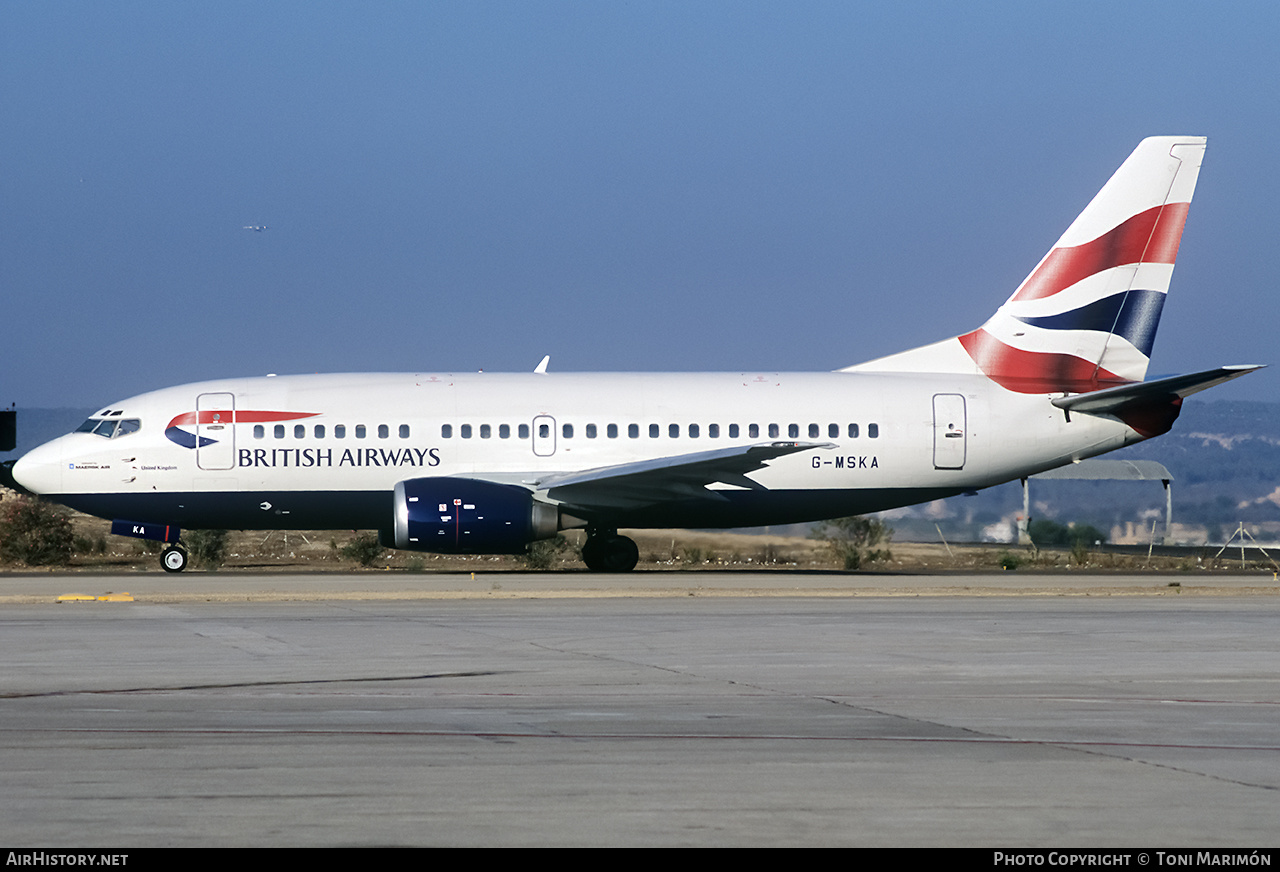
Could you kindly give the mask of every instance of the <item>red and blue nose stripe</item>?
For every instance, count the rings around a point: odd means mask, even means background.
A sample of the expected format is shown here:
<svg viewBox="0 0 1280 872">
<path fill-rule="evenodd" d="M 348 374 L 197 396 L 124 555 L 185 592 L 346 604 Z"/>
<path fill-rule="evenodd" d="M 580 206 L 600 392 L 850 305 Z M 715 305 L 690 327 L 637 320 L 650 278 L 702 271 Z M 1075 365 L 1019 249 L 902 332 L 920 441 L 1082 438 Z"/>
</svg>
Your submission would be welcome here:
<svg viewBox="0 0 1280 872">
<path fill-rule="evenodd" d="M 197 442 L 197 435 L 179 428 L 200 424 L 271 423 L 303 419 L 316 416 L 321 413 L 307 413 L 287 411 L 229 410 L 204 410 L 199 412 L 191 411 L 179 415 L 170 421 L 165 430 L 165 435 L 171 441 L 183 447 L 192 449 L 214 444 L 217 440 L 201 436 Z"/>
</svg>

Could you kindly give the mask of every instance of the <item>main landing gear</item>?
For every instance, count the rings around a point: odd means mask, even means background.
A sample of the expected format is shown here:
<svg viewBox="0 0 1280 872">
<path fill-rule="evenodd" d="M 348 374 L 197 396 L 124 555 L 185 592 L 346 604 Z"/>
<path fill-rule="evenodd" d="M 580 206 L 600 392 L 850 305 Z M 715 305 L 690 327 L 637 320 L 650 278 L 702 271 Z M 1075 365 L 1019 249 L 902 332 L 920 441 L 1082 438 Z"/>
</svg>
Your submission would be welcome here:
<svg viewBox="0 0 1280 872">
<path fill-rule="evenodd" d="M 189 558 L 187 551 L 179 545 L 172 545 L 163 551 L 161 557 L 161 565 L 165 571 L 175 573 L 183 571 L 187 567 Z"/>
<path fill-rule="evenodd" d="M 627 537 L 618 535 L 616 530 L 589 530 L 587 540 L 582 549 L 582 557 L 588 569 L 595 572 L 629 572 L 638 564 L 638 549 L 634 541 Z"/>
</svg>

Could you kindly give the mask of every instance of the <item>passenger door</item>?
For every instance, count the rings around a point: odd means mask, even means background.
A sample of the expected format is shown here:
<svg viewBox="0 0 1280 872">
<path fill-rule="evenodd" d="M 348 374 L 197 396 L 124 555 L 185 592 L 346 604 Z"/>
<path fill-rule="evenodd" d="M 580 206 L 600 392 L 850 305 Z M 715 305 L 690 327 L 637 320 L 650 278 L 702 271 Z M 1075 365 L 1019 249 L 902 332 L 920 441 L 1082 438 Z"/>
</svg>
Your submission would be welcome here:
<svg viewBox="0 0 1280 872">
<path fill-rule="evenodd" d="M 235 468 L 235 456 L 234 395 L 230 393 L 206 393 L 198 395 L 196 403 L 197 417 L 196 429 L 197 443 L 197 466 L 204 470 L 225 470 Z"/>
<path fill-rule="evenodd" d="M 933 398 L 934 463 L 935 469 L 963 469 L 966 460 L 967 428 L 965 396 L 958 394 L 936 394 Z"/>
</svg>

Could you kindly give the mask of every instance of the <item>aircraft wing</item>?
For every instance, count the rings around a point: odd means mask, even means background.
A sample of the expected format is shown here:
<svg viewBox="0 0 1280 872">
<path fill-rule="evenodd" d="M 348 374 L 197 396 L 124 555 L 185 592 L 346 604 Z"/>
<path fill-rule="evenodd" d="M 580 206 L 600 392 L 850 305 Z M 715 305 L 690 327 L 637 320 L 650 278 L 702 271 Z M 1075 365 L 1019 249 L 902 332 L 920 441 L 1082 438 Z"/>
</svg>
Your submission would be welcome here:
<svg viewBox="0 0 1280 872">
<path fill-rule="evenodd" d="M 745 475 L 767 465 L 769 460 L 806 450 L 835 447 L 833 443 L 787 442 L 767 443 L 692 453 L 548 476 L 535 483 L 538 491 L 559 502 L 585 509 L 632 509 L 676 499 L 697 499 L 724 500 L 716 491 L 707 489 L 707 485 L 718 483 L 749 489 L 764 490 L 763 486 Z"/>
<path fill-rule="evenodd" d="M 1120 386 L 1088 393 L 1078 394 L 1052 399 L 1053 405 L 1071 411 L 1093 414 L 1107 414 L 1138 404 L 1185 397 L 1262 368 L 1262 365 L 1232 365 L 1206 371 Z"/>
</svg>

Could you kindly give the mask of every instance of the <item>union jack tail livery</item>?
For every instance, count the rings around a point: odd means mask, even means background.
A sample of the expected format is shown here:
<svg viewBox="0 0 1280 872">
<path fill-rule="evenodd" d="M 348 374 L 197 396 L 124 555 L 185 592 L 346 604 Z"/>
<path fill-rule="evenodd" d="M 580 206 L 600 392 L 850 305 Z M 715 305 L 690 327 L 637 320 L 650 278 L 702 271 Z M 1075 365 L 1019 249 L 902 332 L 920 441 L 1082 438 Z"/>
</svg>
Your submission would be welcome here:
<svg viewBox="0 0 1280 872">
<path fill-rule="evenodd" d="M 1144 139 L 1003 306 L 981 328 L 952 339 L 847 369 L 851 371 L 893 371 L 981 373 L 1009 391 L 1026 394 L 1088 392 L 1143 381 L 1206 144 L 1205 137 L 1167 136 Z"/>
</svg>

